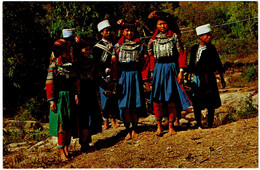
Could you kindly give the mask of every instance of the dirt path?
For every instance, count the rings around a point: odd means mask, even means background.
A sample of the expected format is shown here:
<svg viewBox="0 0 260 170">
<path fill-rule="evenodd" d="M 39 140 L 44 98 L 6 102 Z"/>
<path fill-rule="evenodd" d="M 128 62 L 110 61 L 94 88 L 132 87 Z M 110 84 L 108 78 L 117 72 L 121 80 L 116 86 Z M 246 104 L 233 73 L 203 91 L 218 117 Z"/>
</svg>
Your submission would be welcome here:
<svg viewBox="0 0 260 170">
<path fill-rule="evenodd" d="M 147 127 L 141 127 L 140 129 L 145 131 L 140 132 L 138 137 L 134 139 L 126 141 L 122 140 L 122 132 L 117 133 L 112 139 L 110 138 L 105 139 L 100 143 L 103 147 L 98 148 L 98 144 L 95 145 L 95 151 L 87 153 L 76 155 L 69 162 L 61 164 L 50 166 L 50 168 L 258 168 L 258 117 L 240 120 L 239 121 L 217 127 L 218 128 L 196 130 L 192 129 L 178 131 L 177 135 L 173 136 L 167 136 L 166 134 L 162 137 L 158 137 L 154 135 L 155 127 L 151 126 Z"/>
<path fill-rule="evenodd" d="M 72 156 L 68 162 L 62 163 L 60 161 L 57 146 L 57 139 L 50 136 L 47 140 L 36 143 L 14 143 L 9 145 L 9 154 L 3 156 L 3 167 L 6 168 L 258 168 L 258 117 L 247 119 L 242 119 L 236 122 L 221 125 L 211 129 L 201 129 L 199 130 L 184 126 L 176 128 L 177 134 L 173 136 L 167 136 L 167 128 L 163 137 L 159 137 L 155 136 L 156 126 L 154 115 L 150 115 L 147 117 L 139 119 L 138 130 L 139 135 L 137 138 L 125 141 L 124 138 L 126 136 L 123 124 L 117 129 L 112 128 L 105 130 L 101 133 L 92 136 L 92 151 L 85 153 L 81 153 L 78 139 L 73 139 L 69 149 Z M 224 115 L 228 112 L 227 107 L 241 108 L 241 104 L 245 97 L 252 93 L 255 94 L 255 88 L 251 89 L 231 88 L 233 89 L 225 89 L 221 94 L 223 106 L 216 111 L 216 116 Z M 257 104 L 258 92 L 253 97 L 253 102 Z M 11 145 L 14 145 L 13 149 Z"/>
</svg>

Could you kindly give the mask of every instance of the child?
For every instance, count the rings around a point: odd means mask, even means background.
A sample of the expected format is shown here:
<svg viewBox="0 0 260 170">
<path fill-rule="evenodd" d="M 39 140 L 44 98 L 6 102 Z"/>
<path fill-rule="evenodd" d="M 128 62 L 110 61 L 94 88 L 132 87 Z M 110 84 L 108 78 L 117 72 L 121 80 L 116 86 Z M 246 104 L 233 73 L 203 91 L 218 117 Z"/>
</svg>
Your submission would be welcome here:
<svg viewBox="0 0 260 170">
<path fill-rule="evenodd" d="M 104 128 L 104 129 L 108 129 L 109 127 L 109 123 L 108 120 L 110 115 L 111 117 L 112 128 L 116 128 L 120 125 L 116 122 L 116 118 L 119 113 L 118 103 L 116 97 L 112 92 L 115 88 L 115 84 L 111 81 L 110 80 L 111 60 L 113 48 L 112 37 L 112 33 L 111 26 L 107 18 L 108 17 L 106 14 L 106 19 L 102 21 L 98 24 L 98 30 L 102 36 L 102 39 L 94 46 L 93 50 L 94 60 L 96 60 L 98 64 L 98 70 L 99 74 L 106 83 L 108 88 L 104 89 L 105 88 L 100 87 L 100 93 L 101 107 L 103 112 Z"/>
<path fill-rule="evenodd" d="M 111 71 L 112 73 L 112 80 L 117 80 L 117 77 L 119 77 L 118 81 L 117 94 L 118 98 L 119 98 L 118 102 L 120 110 L 120 117 L 123 118 L 125 127 L 126 127 L 127 133 L 126 139 L 134 138 L 138 136 L 136 130 L 139 118 L 140 113 L 144 106 L 144 100 L 142 80 L 142 60 L 145 54 L 140 42 L 140 40 L 137 36 L 136 29 L 136 22 L 132 21 L 128 21 L 122 19 L 117 22 L 121 27 L 123 34 L 119 41 L 116 45 L 117 50 L 116 53 L 117 54 L 116 58 L 112 58 L 113 66 Z M 132 129 L 130 129 L 130 124 L 132 121 Z"/>
<path fill-rule="evenodd" d="M 72 53 L 73 47 L 76 42 L 74 35 L 74 29 L 62 29 L 64 39 L 57 40 L 54 44 L 53 51 L 51 55 L 50 62 L 46 84 L 46 89 L 47 99 L 50 103 L 50 112 L 49 129 L 50 136 L 54 136 L 58 137 L 58 145 L 62 161 L 68 160 L 68 148 L 70 144 L 72 129 L 72 124 L 75 114 L 75 106 L 79 101 L 78 97 L 79 89 L 79 85 L 77 77 L 75 71 L 74 63 L 74 59 Z"/>
<path fill-rule="evenodd" d="M 177 31 L 177 28 L 171 28 L 168 21 L 169 15 L 166 13 L 159 11 L 155 11 L 150 14 L 148 18 L 156 20 L 156 26 L 157 28 L 154 34 L 150 40 L 148 44 L 148 52 L 150 57 L 151 65 L 151 71 L 154 71 L 153 76 L 153 80 L 151 96 L 150 103 L 152 103 L 157 124 L 157 128 L 156 135 L 161 136 L 163 131 L 162 124 L 162 119 L 166 114 L 169 118 L 169 135 L 175 135 L 176 133 L 173 128 L 173 124 L 176 118 L 177 114 L 177 110 L 184 110 L 191 105 L 190 101 L 182 87 L 179 83 L 183 81 L 183 70 L 187 67 L 186 58 L 186 51 L 183 47 L 181 42 L 177 35 L 174 31 Z"/>
<path fill-rule="evenodd" d="M 99 77 L 97 73 L 97 67 L 98 63 L 90 56 L 91 52 L 90 43 L 81 39 L 73 53 L 77 56 L 77 67 L 78 75 L 80 80 L 79 111 L 78 115 L 79 120 L 80 136 L 81 152 L 86 152 L 90 150 L 89 144 L 91 141 L 91 136 L 97 133 L 102 132 L 102 118 L 97 95 L 99 81 Z"/>
<path fill-rule="evenodd" d="M 214 72 L 217 71 L 220 73 L 221 79 L 221 83 L 223 88 L 225 87 L 225 83 L 223 75 L 224 69 L 221 62 L 215 46 L 211 44 L 212 35 L 211 32 L 210 24 L 206 24 L 196 28 L 196 32 L 200 39 L 200 43 L 192 47 L 189 68 L 190 74 L 194 74 L 193 78 L 192 87 L 192 98 L 194 110 L 195 118 L 197 122 L 198 127 L 202 128 L 201 119 L 201 110 L 208 108 L 208 127 L 212 127 L 214 119 L 214 115 L 215 109 L 221 106 L 221 102 L 217 85 L 216 78 Z"/>
</svg>

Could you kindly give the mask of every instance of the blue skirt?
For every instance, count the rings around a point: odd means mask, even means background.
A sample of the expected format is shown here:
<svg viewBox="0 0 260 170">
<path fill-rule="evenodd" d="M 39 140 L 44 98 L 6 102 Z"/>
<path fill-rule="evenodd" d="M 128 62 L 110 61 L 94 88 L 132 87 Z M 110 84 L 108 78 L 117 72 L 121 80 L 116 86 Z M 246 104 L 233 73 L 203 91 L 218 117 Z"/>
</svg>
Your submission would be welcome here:
<svg viewBox="0 0 260 170">
<path fill-rule="evenodd" d="M 108 95 L 107 97 L 104 93 L 105 90 L 104 89 L 100 87 L 99 90 L 100 88 L 100 97 L 101 107 L 103 111 L 106 107 L 108 99 Z"/>
<path fill-rule="evenodd" d="M 105 95 L 104 92 L 105 91 L 102 87 L 98 88 L 100 89 L 100 98 L 101 108 L 103 112 L 102 115 L 103 113 L 103 118 L 106 119 L 110 116 L 108 115 L 111 114 L 116 117 L 113 118 L 117 118 L 119 113 L 118 100 L 116 96 L 117 95 L 111 94 L 110 95 L 110 96 Z"/>
<path fill-rule="evenodd" d="M 153 101 L 158 102 L 170 102 L 179 103 L 181 106 L 180 110 L 184 110 L 187 108 L 192 105 L 190 100 L 184 90 L 182 86 L 178 83 L 176 78 L 178 74 L 178 68 L 175 63 L 155 63 L 154 73 L 152 90 L 150 98 L 151 105 Z"/>
<path fill-rule="evenodd" d="M 119 96 L 118 104 L 120 109 L 129 109 L 140 108 L 144 106 L 144 101 L 143 90 L 141 74 L 137 71 L 122 71 L 121 76 L 119 79 L 118 86 L 118 98 Z"/>
</svg>

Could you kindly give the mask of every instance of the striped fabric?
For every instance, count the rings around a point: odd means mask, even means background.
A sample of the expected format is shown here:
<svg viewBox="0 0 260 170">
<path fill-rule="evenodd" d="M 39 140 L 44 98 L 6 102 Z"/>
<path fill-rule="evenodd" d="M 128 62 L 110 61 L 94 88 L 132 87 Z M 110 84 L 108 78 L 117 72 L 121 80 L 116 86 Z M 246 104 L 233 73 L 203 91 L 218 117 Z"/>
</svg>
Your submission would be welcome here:
<svg viewBox="0 0 260 170">
<path fill-rule="evenodd" d="M 57 70 L 55 62 L 56 62 L 56 59 L 53 52 L 52 53 L 50 59 L 50 63 L 47 76 L 46 83 L 46 89 L 47 101 L 51 101 L 54 100 L 54 76 Z"/>
</svg>

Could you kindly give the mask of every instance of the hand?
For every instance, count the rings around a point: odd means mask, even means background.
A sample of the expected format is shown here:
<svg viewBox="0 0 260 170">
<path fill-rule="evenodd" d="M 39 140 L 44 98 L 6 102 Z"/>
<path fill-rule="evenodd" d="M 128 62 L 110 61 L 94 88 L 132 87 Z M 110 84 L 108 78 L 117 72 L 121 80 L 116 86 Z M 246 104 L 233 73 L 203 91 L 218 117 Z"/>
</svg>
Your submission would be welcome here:
<svg viewBox="0 0 260 170">
<path fill-rule="evenodd" d="M 180 71 L 178 75 L 177 80 L 179 84 L 183 82 L 183 71 Z"/>
<path fill-rule="evenodd" d="M 188 75 L 188 81 L 191 81 L 191 78 L 192 74 L 190 72 Z"/>
<path fill-rule="evenodd" d="M 224 80 L 222 82 L 221 80 L 222 88 L 224 88 L 226 87 L 226 84 Z"/>
<path fill-rule="evenodd" d="M 103 92 L 105 96 L 110 96 L 111 92 L 112 91 L 106 90 Z"/>
<path fill-rule="evenodd" d="M 79 105 L 79 97 L 76 95 L 75 94 L 75 99 L 76 105 Z"/>
<path fill-rule="evenodd" d="M 144 82 L 145 87 L 149 88 L 151 86 L 150 82 Z"/>
<path fill-rule="evenodd" d="M 116 90 L 115 90 L 111 92 L 113 93 L 111 94 L 116 95 Z"/>
<path fill-rule="evenodd" d="M 187 82 L 188 86 L 190 86 L 192 82 L 191 81 L 192 74 L 189 73 L 187 78 Z"/>
<path fill-rule="evenodd" d="M 221 82 L 222 88 L 225 88 L 226 86 L 225 80 L 221 78 Z"/>
<path fill-rule="evenodd" d="M 51 111 L 55 112 L 56 114 L 57 110 L 56 103 L 53 101 L 50 102 L 50 107 Z"/>
<path fill-rule="evenodd" d="M 226 85 L 223 74 L 220 75 L 221 79 L 221 83 L 223 89 L 224 87 L 225 89 Z"/>
</svg>

